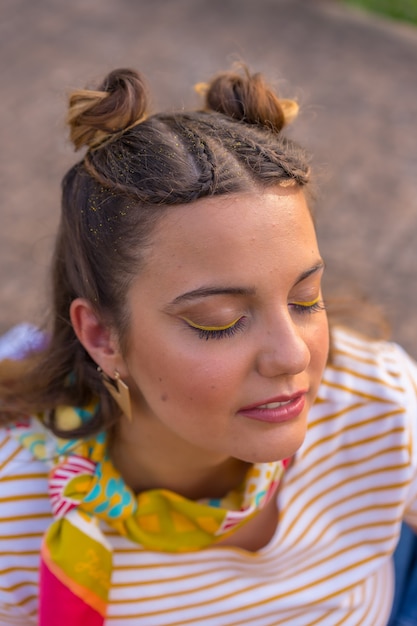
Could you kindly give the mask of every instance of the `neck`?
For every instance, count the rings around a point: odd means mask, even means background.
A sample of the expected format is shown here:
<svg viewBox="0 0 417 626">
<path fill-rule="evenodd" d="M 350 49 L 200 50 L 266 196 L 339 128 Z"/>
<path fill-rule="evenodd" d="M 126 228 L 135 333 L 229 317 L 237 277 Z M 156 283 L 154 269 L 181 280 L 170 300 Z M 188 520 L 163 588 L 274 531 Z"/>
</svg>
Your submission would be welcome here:
<svg viewBox="0 0 417 626">
<path fill-rule="evenodd" d="M 205 450 L 190 448 L 187 442 L 172 435 L 168 439 L 164 432 L 153 424 L 151 429 L 146 427 L 146 422 L 135 420 L 129 424 L 123 417 L 112 435 L 110 452 L 113 463 L 131 489 L 136 493 L 152 489 L 167 489 L 193 500 L 208 498 L 219 498 L 238 486 L 243 480 L 250 464 L 233 458 L 226 458 L 212 455 Z"/>
</svg>

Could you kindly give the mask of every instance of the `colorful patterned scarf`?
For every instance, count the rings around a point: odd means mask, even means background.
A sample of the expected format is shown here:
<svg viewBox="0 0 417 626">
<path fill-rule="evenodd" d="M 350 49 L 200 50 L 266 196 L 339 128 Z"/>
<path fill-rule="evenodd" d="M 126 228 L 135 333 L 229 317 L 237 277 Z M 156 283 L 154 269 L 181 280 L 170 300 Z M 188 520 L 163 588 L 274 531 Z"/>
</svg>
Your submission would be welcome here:
<svg viewBox="0 0 417 626">
<path fill-rule="evenodd" d="M 12 433 L 35 458 L 44 461 L 50 466 L 49 491 L 54 519 L 43 540 L 41 552 L 39 626 L 103 626 L 106 615 L 112 570 L 112 549 L 100 528 L 103 521 L 120 534 L 147 549 L 177 553 L 202 549 L 231 534 L 268 502 L 275 492 L 287 462 L 256 464 L 249 469 L 243 485 L 220 499 L 193 501 L 165 489 L 154 489 L 135 495 L 125 483 L 109 458 L 106 432 L 87 440 L 58 439 L 42 424 L 42 415 L 19 422 L 11 427 Z M 75 428 L 90 418 L 97 411 L 97 404 L 83 408 L 61 407 L 56 410 L 56 420 L 60 427 Z"/>
</svg>

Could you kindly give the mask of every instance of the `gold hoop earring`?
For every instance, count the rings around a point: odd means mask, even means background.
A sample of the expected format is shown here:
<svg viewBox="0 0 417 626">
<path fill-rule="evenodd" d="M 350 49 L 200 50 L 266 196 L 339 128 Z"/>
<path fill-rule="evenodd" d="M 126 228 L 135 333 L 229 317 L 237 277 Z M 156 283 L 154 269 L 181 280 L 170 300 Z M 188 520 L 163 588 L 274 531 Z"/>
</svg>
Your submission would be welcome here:
<svg viewBox="0 0 417 626">
<path fill-rule="evenodd" d="M 98 367 L 97 370 L 100 374 L 104 385 L 129 421 L 132 421 L 132 414 L 130 392 L 126 383 L 122 380 L 118 371 L 114 370 L 114 379 L 112 379 L 103 371 L 101 367 Z"/>
</svg>

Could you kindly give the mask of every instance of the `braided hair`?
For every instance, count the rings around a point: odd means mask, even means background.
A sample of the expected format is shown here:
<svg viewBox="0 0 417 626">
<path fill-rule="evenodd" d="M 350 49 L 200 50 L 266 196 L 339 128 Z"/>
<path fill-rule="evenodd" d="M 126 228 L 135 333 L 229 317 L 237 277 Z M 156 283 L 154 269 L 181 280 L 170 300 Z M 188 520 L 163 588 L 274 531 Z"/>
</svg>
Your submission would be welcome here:
<svg viewBox="0 0 417 626">
<path fill-rule="evenodd" d="M 53 294 L 52 325 L 49 345 L 31 370 L 11 387 L 13 398 L 19 397 L 20 410 L 44 410 L 61 404 L 84 405 L 95 395 L 100 397 L 101 412 L 80 430 L 58 433 L 67 437 L 91 434 L 109 426 L 116 415 L 111 398 L 101 383 L 95 365 L 75 335 L 69 316 L 70 303 L 80 296 L 92 304 L 100 317 L 117 329 L 121 347 L 128 336 L 129 322 L 125 300 L 130 283 L 140 270 L 143 254 L 155 223 L 163 213 L 175 206 L 194 202 L 205 197 L 247 192 L 257 188 L 292 185 L 302 187 L 309 182 L 309 166 L 305 152 L 282 133 L 283 127 L 297 115 L 298 107 L 294 101 L 280 99 L 260 74 L 252 74 L 244 67 L 239 71 L 223 72 L 199 88 L 205 99 L 201 110 L 148 114 L 148 98 L 144 78 L 130 68 L 112 71 L 97 88 L 73 91 L 69 99 L 68 125 L 75 150 L 85 149 L 84 157 L 69 170 L 62 182 L 62 212 L 52 268 Z M 69 375 L 73 383 L 67 385 Z"/>
</svg>

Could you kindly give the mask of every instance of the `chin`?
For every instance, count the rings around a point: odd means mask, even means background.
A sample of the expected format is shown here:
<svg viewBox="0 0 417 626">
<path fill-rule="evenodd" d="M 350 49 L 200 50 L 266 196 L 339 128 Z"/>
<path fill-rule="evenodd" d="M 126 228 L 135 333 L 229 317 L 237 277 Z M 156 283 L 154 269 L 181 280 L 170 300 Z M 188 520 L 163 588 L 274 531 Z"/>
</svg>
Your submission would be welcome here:
<svg viewBox="0 0 417 626">
<path fill-rule="evenodd" d="M 242 456 L 240 456 L 241 460 L 251 463 L 263 463 L 274 462 L 293 457 L 303 443 L 305 439 L 307 431 L 307 413 L 303 411 L 304 412 L 295 419 L 277 424 L 251 424 L 256 427 L 246 434 L 247 438 L 245 442 L 250 445 L 245 445 L 246 450 L 241 447 Z"/>
<path fill-rule="evenodd" d="M 270 441 L 267 445 L 263 446 L 256 450 L 252 449 L 248 454 L 243 455 L 239 455 L 239 459 L 248 463 L 254 464 L 255 463 L 263 463 L 276 462 L 285 459 L 291 458 L 301 446 L 304 440 L 305 434 L 304 435 L 286 442 L 285 446 L 279 445 L 273 446 Z"/>
</svg>

